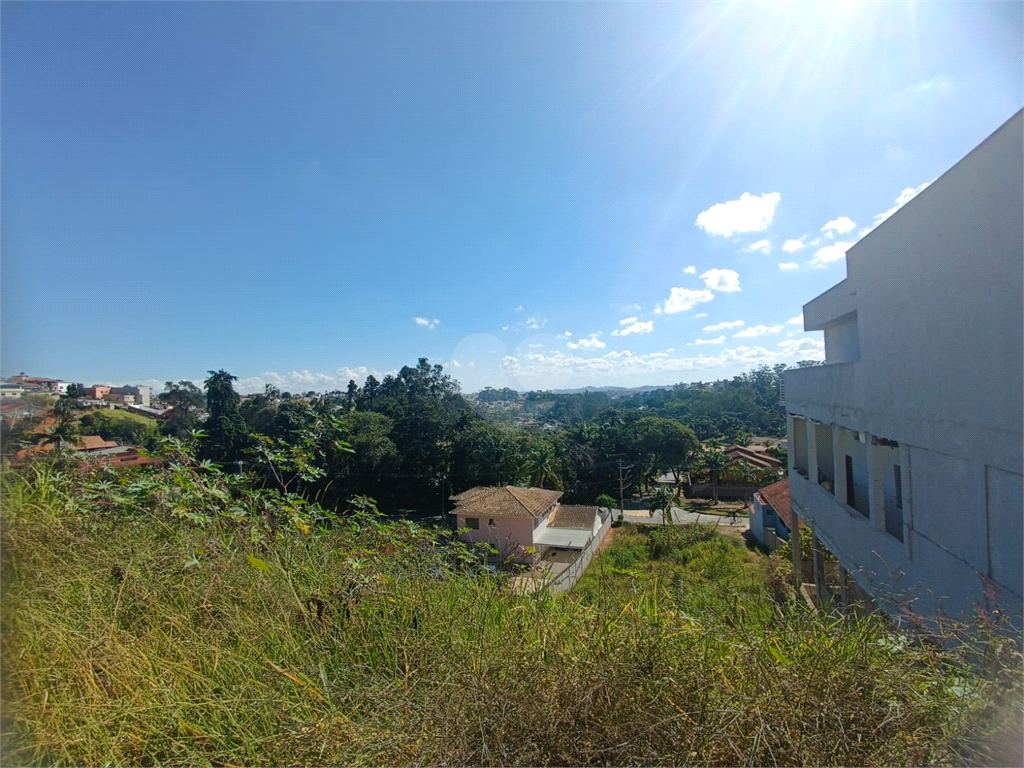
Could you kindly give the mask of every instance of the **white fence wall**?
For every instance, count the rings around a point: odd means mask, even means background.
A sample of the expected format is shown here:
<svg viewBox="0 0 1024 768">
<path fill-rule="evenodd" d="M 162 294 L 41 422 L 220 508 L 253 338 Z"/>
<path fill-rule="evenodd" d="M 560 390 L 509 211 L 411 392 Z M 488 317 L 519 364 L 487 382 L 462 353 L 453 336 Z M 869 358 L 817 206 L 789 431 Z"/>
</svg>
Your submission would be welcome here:
<svg viewBox="0 0 1024 768">
<path fill-rule="evenodd" d="M 555 594 L 567 591 L 573 587 L 583 575 L 596 552 L 611 527 L 613 515 L 610 510 L 597 513 L 601 516 L 602 524 L 598 530 L 578 556 L 567 569 L 559 574 L 546 584 L 544 588 Z"/>
</svg>

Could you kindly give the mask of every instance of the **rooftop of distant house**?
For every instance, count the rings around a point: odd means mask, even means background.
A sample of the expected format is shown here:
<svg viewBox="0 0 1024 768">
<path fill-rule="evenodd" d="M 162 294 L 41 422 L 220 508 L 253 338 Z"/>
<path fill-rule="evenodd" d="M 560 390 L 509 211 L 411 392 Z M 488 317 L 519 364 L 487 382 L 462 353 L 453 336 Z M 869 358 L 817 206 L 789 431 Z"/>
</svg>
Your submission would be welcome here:
<svg viewBox="0 0 1024 768">
<path fill-rule="evenodd" d="M 768 486 L 759 490 L 758 494 L 761 498 L 762 502 L 771 506 L 779 517 L 786 525 L 787 527 L 791 527 L 791 512 L 789 492 L 789 480 L 785 479 Z"/>
<path fill-rule="evenodd" d="M 473 516 L 506 517 L 535 519 L 541 516 L 562 497 L 562 492 L 536 488 L 524 488 L 512 486 L 502 487 L 475 487 L 450 498 L 457 504 L 454 513 Z"/>
</svg>

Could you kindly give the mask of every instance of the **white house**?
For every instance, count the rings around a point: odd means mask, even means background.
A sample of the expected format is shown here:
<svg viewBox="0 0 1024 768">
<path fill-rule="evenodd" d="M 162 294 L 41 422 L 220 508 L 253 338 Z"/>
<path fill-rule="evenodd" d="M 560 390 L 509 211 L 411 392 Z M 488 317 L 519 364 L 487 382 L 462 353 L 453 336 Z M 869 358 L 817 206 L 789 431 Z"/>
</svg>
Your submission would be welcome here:
<svg viewBox="0 0 1024 768">
<path fill-rule="evenodd" d="M 472 542 L 486 542 L 497 548 L 503 557 L 511 556 L 520 561 L 533 562 L 549 548 L 582 550 L 603 525 L 597 507 L 559 505 L 561 492 L 537 488 L 504 487 L 476 487 L 451 497 L 457 507 L 450 513 L 456 516 L 457 528 L 467 530 L 463 535 L 464 540 Z"/>
<path fill-rule="evenodd" d="M 805 330 L 824 330 L 826 365 L 785 372 L 790 472 L 789 490 L 794 527 L 804 523 L 843 566 L 842 579 L 851 577 L 891 615 L 970 617 L 978 608 L 997 605 L 1021 626 L 1024 531 L 1024 428 L 1024 337 L 1024 264 L 1022 115 L 1020 111 L 971 152 L 847 252 L 847 278 L 803 307 Z M 820 586 L 820 557 L 815 557 L 815 574 Z"/>
<path fill-rule="evenodd" d="M 791 522 L 791 509 L 789 495 L 789 480 L 783 480 L 760 489 L 753 495 L 753 509 L 749 517 L 748 526 L 753 537 L 770 551 L 775 551 L 783 542 L 788 541 Z"/>
</svg>

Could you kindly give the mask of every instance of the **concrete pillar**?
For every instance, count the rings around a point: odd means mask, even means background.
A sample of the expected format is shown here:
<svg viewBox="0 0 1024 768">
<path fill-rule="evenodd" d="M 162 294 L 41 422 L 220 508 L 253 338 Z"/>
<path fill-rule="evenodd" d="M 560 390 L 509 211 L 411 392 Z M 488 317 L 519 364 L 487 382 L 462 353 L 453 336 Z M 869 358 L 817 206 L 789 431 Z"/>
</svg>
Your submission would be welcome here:
<svg viewBox="0 0 1024 768">
<path fill-rule="evenodd" d="M 912 491 L 910 446 L 900 443 L 899 449 L 903 508 L 904 543 L 908 550 L 908 556 L 912 558 L 911 545 L 911 531 L 913 527 L 913 512 Z"/>
<path fill-rule="evenodd" d="M 885 468 L 881 451 L 879 451 L 871 434 L 865 432 L 868 478 L 868 493 L 869 515 L 875 530 L 884 532 L 886 528 L 885 519 L 885 511 L 884 488 Z"/>
<path fill-rule="evenodd" d="M 808 478 L 811 483 L 817 484 L 818 478 L 817 437 L 816 423 L 809 419 L 806 421 L 807 429 L 808 473 Z"/>
<path fill-rule="evenodd" d="M 813 564 L 814 578 L 816 590 L 816 600 L 819 610 L 826 610 L 828 601 L 827 598 L 827 588 L 825 583 L 824 570 L 824 562 L 822 549 L 820 541 L 816 535 L 812 530 Z"/>
<path fill-rule="evenodd" d="M 831 425 L 833 442 L 834 480 L 834 491 L 835 499 L 845 505 L 847 496 L 846 465 L 845 460 L 846 453 L 843 444 L 843 431 L 838 425 Z"/>
<path fill-rule="evenodd" d="M 799 592 L 802 579 L 801 573 L 802 569 L 799 534 L 801 520 L 795 510 L 791 509 L 791 522 L 792 524 L 789 536 L 792 558 L 794 586 L 798 593 L 799 600 Z"/>
<path fill-rule="evenodd" d="M 795 418 L 791 415 L 787 413 L 787 448 L 788 470 L 790 475 L 794 475 L 796 471 L 795 458 Z"/>
</svg>

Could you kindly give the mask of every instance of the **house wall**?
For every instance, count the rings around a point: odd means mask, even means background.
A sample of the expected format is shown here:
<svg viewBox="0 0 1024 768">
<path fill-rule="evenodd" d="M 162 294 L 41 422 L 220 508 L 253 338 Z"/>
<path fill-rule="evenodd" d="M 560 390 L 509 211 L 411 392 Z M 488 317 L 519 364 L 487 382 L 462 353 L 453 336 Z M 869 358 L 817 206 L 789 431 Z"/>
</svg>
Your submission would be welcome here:
<svg viewBox="0 0 1024 768">
<path fill-rule="evenodd" d="M 465 541 L 474 542 L 486 542 L 498 549 L 502 557 L 515 556 L 524 557 L 518 548 L 533 547 L 534 523 L 533 518 L 510 518 L 498 517 L 494 518 L 494 526 L 488 525 L 489 517 L 479 517 L 480 526 L 478 530 L 471 529 L 460 537 Z M 457 515 L 457 528 L 468 528 L 465 515 Z"/>
<path fill-rule="evenodd" d="M 826 363 L 839 363 L 859 360 L 860 356 L 859 333 L 857 313 L 843 317 L 838 321 L 824 325 L 823 332 L 826 349 Z"/>
<path fill-rule="evenodd" d="M 765 546 L 769 546 L 765 536 L 765 511 L 764 507 L 760 502 L 759 497 L 755 496 L 753 502 L 753 508 L 748 520 L 748 526 L 752 536 L 760 543 Z"/>
<path fill-rule="evenodd" d="M 1020 213 L 1024 206 L 1024 133 L 1019 112 L 971 153 L 853 247 L 847 254 L 847 280 L 804 307 L 805 329 L 827 329 L 856 307 L 859 359 L 849 359 L 847 342 L 837 333 L 825 333 L 827 365 L 785 372 L 791 443 L 799 447 L 805 418 L 828 426 L 835 438 L 836 495 L 792 473 L 790 477 L 793 507 L 866 590 L 894 612 L 896 599 L 910 598 L 917 613 L 970 614 L 985 598 L 983 579 L 995 581 L 1001 607 L 1020 621 L 1022 610 L 1024 467 L 1024 227 Z M 868 517 L 845 506 L 843 453 L 854 456 L 858 504 L 867 495 Z M 896 464 L 901 468 L 903 542 L 896 535 Z M 868 443 L 851 441 L 852 430 L 870 437 Z"/>
</svg>

